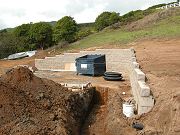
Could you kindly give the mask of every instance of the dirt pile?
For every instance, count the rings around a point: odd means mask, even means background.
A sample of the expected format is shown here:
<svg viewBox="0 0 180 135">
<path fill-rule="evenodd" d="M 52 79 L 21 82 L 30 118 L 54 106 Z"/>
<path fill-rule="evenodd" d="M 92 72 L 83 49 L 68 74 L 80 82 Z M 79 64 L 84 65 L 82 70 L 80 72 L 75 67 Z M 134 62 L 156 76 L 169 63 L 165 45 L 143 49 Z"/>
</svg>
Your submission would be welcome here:
<svg viewBox="0 0 180 135">
<path fill-rule="evenodd" d="M 74 135 L 78 135 L 80 130 L 83 119 L 86 114 L 89 105 L 93 95 L 93 90 L 89 89 L 83 91 L 75 92 L 70 91 L 63 87 L 61 85 L 49 80 L 39 78 L 33 75 L 33 74 L 29 69 L 21 67 L 13 69 L 4 75 L 0 78 L 0 134 L 5 135 L 3 134 L 21 135 L 30 134 L 35 135 L 35 134 L 68 135 L 72 134 Z"/>
</svg>

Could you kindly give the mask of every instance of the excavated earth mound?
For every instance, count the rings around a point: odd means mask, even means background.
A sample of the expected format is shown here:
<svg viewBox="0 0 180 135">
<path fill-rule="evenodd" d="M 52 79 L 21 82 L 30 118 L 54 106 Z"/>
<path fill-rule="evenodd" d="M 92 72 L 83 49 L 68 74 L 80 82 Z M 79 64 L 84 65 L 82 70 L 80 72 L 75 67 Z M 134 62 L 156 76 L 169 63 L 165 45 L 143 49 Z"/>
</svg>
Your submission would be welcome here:
<svg viewBox="0 0 180 135">
<path fill-rule="evenodd" d="M 22 67 L 18 67 L 7 72 L 6 74 L 1 76 L 0 81 L 0 135 L 7 135 L 9 134 L 14 135 L 32 135 L 36 134 L 43 135 L 68 135 L 72 134 L 74 135 L 78 135 L 80 130 L 82 121 L 86 114 L 89 105 L 93 96 L 93 89 L 87 89 L 83 91 L 73 92 L 52 81 L 44 79 L 41 79 L 33 75 L 33 74 L 29 69 Z"/>
</svg>

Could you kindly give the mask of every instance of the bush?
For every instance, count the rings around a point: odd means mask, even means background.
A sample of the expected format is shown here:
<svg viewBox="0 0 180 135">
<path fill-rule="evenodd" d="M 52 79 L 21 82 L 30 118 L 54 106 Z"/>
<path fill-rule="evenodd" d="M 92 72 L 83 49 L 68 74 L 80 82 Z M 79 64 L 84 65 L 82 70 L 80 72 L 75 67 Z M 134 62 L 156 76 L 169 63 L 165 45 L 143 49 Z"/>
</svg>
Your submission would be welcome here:
<svg viewBox="0 0 180 135">
<path fill-rule="evenodd" d="M 132 11 L 126 14 L 121 17 L 121 22 L 123 22 L 123 24 L 127 24 L 127 23 L 135 21 L 143 18 L 144 16 L 143 11 L 141 10 L 135 10 L 137 11 Z"/>
<path fill-rule="evenodd" d="M 94 32 L 90 31 L 92 30 L 87 28 L 86 29 L 82 29 L 77 32 L 76 36 L 76 40 L 78 40 L 83 39 L 83 38 L 88 36 Z"/>
</svg>

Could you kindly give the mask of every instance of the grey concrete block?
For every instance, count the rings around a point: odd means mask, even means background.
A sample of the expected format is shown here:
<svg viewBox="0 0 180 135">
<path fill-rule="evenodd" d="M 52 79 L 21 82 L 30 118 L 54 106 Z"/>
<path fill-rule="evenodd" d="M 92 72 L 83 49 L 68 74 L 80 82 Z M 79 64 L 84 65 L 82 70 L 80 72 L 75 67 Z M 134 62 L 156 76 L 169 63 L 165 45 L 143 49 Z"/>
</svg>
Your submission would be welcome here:
<svg viewBox="0 0 180 135">
<path fill-rule="evenodd" d="M 145 74 L 139 69 L 134 69 L 135 73 L 135 75 L 138 81 L 145 81 Z"/>
<path fill-rule="evenodd" d="M 135 50 L 132 46 L 130 49 L 131 52 L 135 54 Z"/>
<path fill-rule="evenodd" d="M 133 69 L 134 68 L 139 68 L 139 63 L 135 62 L 132 62 Z"/>
<path fill-rule="evenodd" d="M 132 57 L 131 60 L 131 62 L 136 62 L 136 57 Z"/>
<path fill-rule="evenodd" d="M 146 113 L 148 113 L 152 108 L 152 106 L 138 106 L 138 114 L 140 115 Z"/>
<path fill-rule="evenodd" d="M 145 82 L 139 81 L 138 82 L 140 92 L 139 90 L 140 94 L 141 97 L 146 97 L 150 96 L 150 90 L 149 86 L 147 86 Z"/>
<path fill-rule="evenodd" d="M 154 98 L 151 96 L 147 97 L 140 97 L 139 100 L 139 105 L 141 106 L 145 106 L 143 107 L 147 106 L 152 107 L 154 106 Z"/>
<path fill-rule="evenodd" d="M 153 107 L 154 105 L 154 100 L 152 96 L 148 96 L 150 97 L 143 97 L 139 98 L 138 109 L 138 113 L 139 115 L 145 113 L 149 112 Z"/>
<path fill-rule="evenodd" d="M 45 59 L 55 59 L 57 57 L 45 57 Z"/>
</svg>

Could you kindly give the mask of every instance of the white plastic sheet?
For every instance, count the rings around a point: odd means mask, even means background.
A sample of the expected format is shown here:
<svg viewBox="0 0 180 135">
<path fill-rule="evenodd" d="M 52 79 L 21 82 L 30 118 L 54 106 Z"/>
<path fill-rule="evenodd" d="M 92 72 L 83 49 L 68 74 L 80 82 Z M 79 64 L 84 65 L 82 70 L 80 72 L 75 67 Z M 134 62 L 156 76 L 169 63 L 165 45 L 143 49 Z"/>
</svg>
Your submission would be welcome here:
<svg viewBox="0 0 180 135">
<path fill-rule="evenodd" d="M 7 59 L 11 60 L 16 59 L 18 59 L 26 57 L 30 57 L 34 55 L 36 55 L 34 54 L 38 51 L 34 50 L 36 51 L 30 51 L 17 53 L 10 55 L 9 55 Z"/>
</svg>

